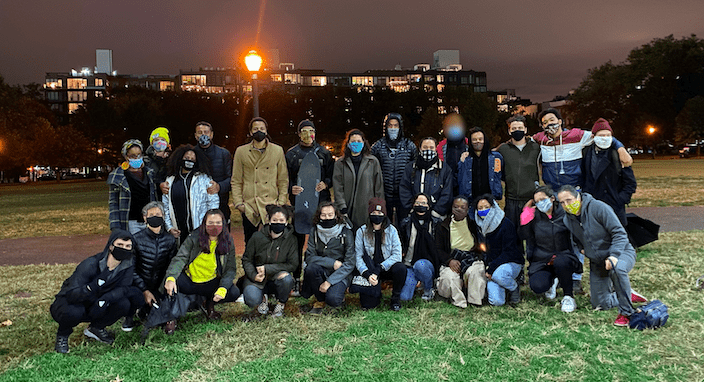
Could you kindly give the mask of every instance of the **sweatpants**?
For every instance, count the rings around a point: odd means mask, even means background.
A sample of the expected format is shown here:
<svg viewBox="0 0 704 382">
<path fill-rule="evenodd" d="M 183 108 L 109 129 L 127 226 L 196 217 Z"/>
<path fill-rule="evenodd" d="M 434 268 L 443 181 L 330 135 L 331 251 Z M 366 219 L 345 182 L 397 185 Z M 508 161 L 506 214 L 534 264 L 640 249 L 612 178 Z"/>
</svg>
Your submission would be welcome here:
<svg viewBox="0 0 704 382">
<path fill-rule="evenodd" d="M 572 275 L 575 270 L 575 261 L 569 257 L 563 256 L 557 256 L 554 261 L 552 266 L 547 266 L 529 275 L 529 284 L 534 293 L 539 294 L 547 292 L 551 287 L 556 277 L 561 285 L 565 296 L 573 296 L 573 288 Z"/>
<path fill-rule="evenodd" d="M 267 281 L 261 289 L 258 285 L 247 285 L 244 289 L 244 300 L 246 305 L 250 307 L 254 307 L 262 303 L 264 294 L 269 294 L 274 293 L 278 301 L 282 303 L 286 303 L 293 288 L 294 281 L 292 276 L 286 272 L 278 272 L 272 279 Z M 285 277 L 279 278 L 282 273 L 287 273 Z"/>
<path fill-rule="evenodd" d="M 440 296 L 451 299 L 451 303 L 456 306 L 462 308 L 466 308 L 468 303 L 475 305 L 482 305 L 482 301 L 486 293 L 487 279 L 485 273 L 485 267 L 483 261 L 476 261 L 461 275 L 453 271 L 449 266 L 441 266 L 439 277 L 437 280 L 437 291 Z M 467 294 L 463 293 L 466 288 Z"/>
<path fill-rule="evenodd" d="M 619 313 L 625 316 L 631 316 L 635 311 L 631 301 L 631 286 L 628 273 L 633 269 L 635 262 L 635 251 L 624 251 L 619 255 L 615 268 L 607 272 L 603 264 L 596 264 L 590 260 L 590 289 L 591 301 L 593 308 L 599 307 L 605 310 L 618 307 Z"/>
<path fill-rule="evenodd" d="M 318 264 L 308 264 L 305 270 L 303 283 L 301 292 L 301 296 L 305 298 L 309 298 L 314 295 L 318 301 L 323 302 L 332 307 L 338 307 L 344 302 L 347 285 L 342 281 L 332 285 L 328 289 L 326 293 L 320 292 L 319 288 L 327 279 L 332 272 L 326 269 L 322 266 Z"/>
<path fill-rule="evenodd" d="M 89 322 L 91 327 L 102 329 L 113 324 L 122 317 L 134 314 L 136 310 L 144 301 L 141 293 L 137 287 L 126 287 L 124 294 L 116 296 L 111 292 L 98 298 L 94 302 L 85 304 L 72 304 L 64 297 L 57 297 L 50 307 L 50 313 L 52 317 L 59 325 L 57 335 L 62 336 L 69 336 L 72 332 L 74 327 L 83 322 Z M 103 296 L 107 296 L 109 294 L 112 301 L 102 300 Z"/>
<path fill-rule="evenodd" d="M 220 278 L 216 278 L 204 283 L 194 283 L 185 273 L 181 273 L 176 281 L 177 287 L 177 292 L 192 295 L 202 296 L 209 300 L 212 299 L 215 293 L 220 286 Z M 240 293 L 239 288 L 233 284 L 228 289 L 224 299 L 220 300 L 220 302 L 234 302 L 239 297 Z"/>
<path fill-rule="evenodd" d="M 381 271 L 378 277 L 379 283 L 375 286 L 366 286 L 354 285 L 350 287 L 350 293 L 359 293 L 360 297 L 360 304 L 363 309 L 372 309 L 378 306 L 381 302 L 381 282 L 387 280 L 393 280 L 393 285 L 391 303 L 396 303 L 400 302 L 400 295 L 406 280 L 407 272 L 407 266 L 400 262 L 396 262 L 388 271 Z"/>
</svg>

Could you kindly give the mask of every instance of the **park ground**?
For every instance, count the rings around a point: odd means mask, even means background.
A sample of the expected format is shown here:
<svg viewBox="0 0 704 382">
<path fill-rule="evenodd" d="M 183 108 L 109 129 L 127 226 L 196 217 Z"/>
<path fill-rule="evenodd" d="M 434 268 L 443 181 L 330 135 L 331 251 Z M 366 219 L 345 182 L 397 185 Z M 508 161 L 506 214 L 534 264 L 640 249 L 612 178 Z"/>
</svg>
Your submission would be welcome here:
<svg viewBox="0 0 704 382">
<path fill-rule="evenodd" d="M 114 347 L 84 341 L 81 324 L 70 338 L 71 354 L 61 355 L 53 352 L 56 327 L 47 310 L 64 279 L 70 275 L 79 259 L 63 259 L 70 248 L 43 245 L 29 265 L 0 266 L 0 322 L 13 321 L 0 327 L 0 381 L 173 381 L 268 380 L 309 381 L 379 380 L 384 381 L 473 380 L 624 381 L 704 381 L 704 291 L 695 288 L 695 280 L 704 273 L 704 231 L 695 223 L 691 230 L 661 233 L 660 240 L 641 248 L 631 278 L 634 288 L 649 298 L 659 298 L 670 306 L 671 320 L 665 328 L 640 332 L 611 326 L 616 311 L 595 312 L 590 309 L 588 296 L 577 296 L 578 310 L 570 315 L 559 311 L 559 298 L 551 302 L 523 287 L 519 307 L 485 307 L 460 310 L 442 301 L 423 303 L 417 297 L 398 314 L 384 307 L 363 313 L 354 296 L 348 296 L 348 307 L 337 313 L 314 318 L 304 314 L 312 302 L 301 298 L 291 299 L 285 317 L 243 324 L 240 318 L 249 311 L 239 303 L 218 307 L 224 313 L 222 322 L 206 322 L 199 313 L 189 313 L 173 337 L 154 329 L 144 345 L 139 345 L 139 331 L 122 334 L 117 323 L 112 329 L 119 331 Z M 0 196 L 0 265 L 13 254 L 5 252 L 14 239 L 54 237 L 57 244 L 70 234 L 76 238 L 92 238 L 99 251 L 103 247 L 107 228 L 107 189 L 102 181 L 1 186 Z M 630 207 L 642 207 L 657 219 L 653 207 L 662 207 L 662 214 L 680 214 L 684 205 L 694 215 L 704 203 L 704 160 L 635 160 L 634 169 L 639 185 Z M 701 222 L 700 215 L 687 220 Z"/>
</svg>

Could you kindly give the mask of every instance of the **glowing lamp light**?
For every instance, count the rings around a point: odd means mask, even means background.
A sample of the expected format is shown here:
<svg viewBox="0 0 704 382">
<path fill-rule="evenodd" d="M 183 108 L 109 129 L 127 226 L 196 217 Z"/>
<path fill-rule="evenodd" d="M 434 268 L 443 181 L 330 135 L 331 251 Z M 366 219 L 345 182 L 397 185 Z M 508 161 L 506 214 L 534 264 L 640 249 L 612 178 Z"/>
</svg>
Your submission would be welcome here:
<svg viewBox="0 0 704 382">
<path fill-rule="evenodd" d="M 652 126 L 649 126 L 648 129 L 648 133 L 651 135 L 655 133 L 656 132 L 656 128 Z"/>
<path fill-rule="evenodd" d="M 247 55 L 245 58 L 245 63 L 248 70 L 248 71 L 253 72 L 258 72 L 261 66 L 262 62 L 262 58 L 255 50 L 251 50 Z"/>
</svg>

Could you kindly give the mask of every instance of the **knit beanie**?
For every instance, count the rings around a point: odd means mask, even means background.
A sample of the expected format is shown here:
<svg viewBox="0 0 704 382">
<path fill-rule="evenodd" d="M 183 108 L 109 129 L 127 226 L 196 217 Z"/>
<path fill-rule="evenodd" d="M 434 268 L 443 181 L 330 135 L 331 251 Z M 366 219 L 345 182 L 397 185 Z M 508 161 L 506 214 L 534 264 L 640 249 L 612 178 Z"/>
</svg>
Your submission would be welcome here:
<svg viewBox="0 0 704 382">
<path fill-rule="evenodd" d="M 158 138 L 162 138 L 166 140 L 167 144 L 170 144 L 170 140 L 169 133 L 168 129 L 164 127 L 157 127 L 151 132 L 150 137 L 150 145 L 153 144 L 154 139 Z"/>
<path fill-rule="evenodd" d="M 592 134 L 596 136 L 596 133 L 602 130 L 607 130 L 611 132 L 613 135 L 613 131 L 608 121 L 603 118 L 599 118 L 595 123 L 593 126 L 592 130 Z"/>
<path fill-rule="evenodd" d="M 381 211 L 386 217 L 387 213 L 386 203 L 384 199 L 376 197 L 374 197 L 369 200 L 368 205 L 368 213 L 370 214 L 374 211 Z"/>
</svg>

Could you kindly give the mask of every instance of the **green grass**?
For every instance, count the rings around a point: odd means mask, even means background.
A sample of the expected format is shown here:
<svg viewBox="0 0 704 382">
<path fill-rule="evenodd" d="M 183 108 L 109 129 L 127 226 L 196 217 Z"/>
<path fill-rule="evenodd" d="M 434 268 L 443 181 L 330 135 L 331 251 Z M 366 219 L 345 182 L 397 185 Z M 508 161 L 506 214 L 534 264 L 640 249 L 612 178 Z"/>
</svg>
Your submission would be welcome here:
<svg viewBox="0 0 704 382">
<path fill-rule="evenodd" d="M 704 205 L 704 159 L 660 159 L 656 160 L 646 159 L 635 159 L 633 167 L 638 185 L 637 190 L 633 196 L 629 207 L 655 207 L 678 206 L 689 206 Z"/>
<path fill-rule="evenodd" d="M 616 311 L 592 312 L 587 296 L 578 296 L 578 310 L 570 315 L 559 311 L 559 300 L 548 301 L 523 286 L 521 303 L 517 308 L 497 307 L 458 309 L 444 302 L 423 303 L 417 298 L 396 314 L 385 307 L 365 312 L 360 310 L 355 296 L 348 296 L 349 306 L 335 316 L 312 317 L 301 314 L 299 309 L 310 302 L 297 298 L 287 305 L 287 317 L 243 324 L 239 318 L 250 310 L 238 304 L 227 304 L 218 308 L 224 313 L 222 322 L 206 322 L 199 313 L 191 313 L 183 320 L 175 336 L 167 336 L 157 329 L 153 329 L 144 346 L 138 345 L 139 330 L 123 334 L 115 324 L 112 329 L 118 331 L 116 343 L 112 347 L 85 341 L 81 333 L 85 323 L 76 329 L 70 339 L 71 353 L 66 355 L 53 354 L 53 343 L 57 326 L 48 314 L 48 308 L 63 279 L 73 271 L 74 265 L 0 267 L 0 321 L 11 318 L 13 325 L 0 329 L 0 381 L 75 381 L 114 380 L 117 376 L 126 381 L 359 381 L 497 380 L 601 381 L 704 381 L 704 328 L 703 291 L 694 288 L 694 281 L 704 273 L 704 230 L 662 234 L 660 240 L 643 248 L 631 276 L 633 287 L 650 298 L 659 298 L 669 305 L 671 317 L 667 326 L 658 330 L 636 331 L 612 326 Z"/>
</svg>

